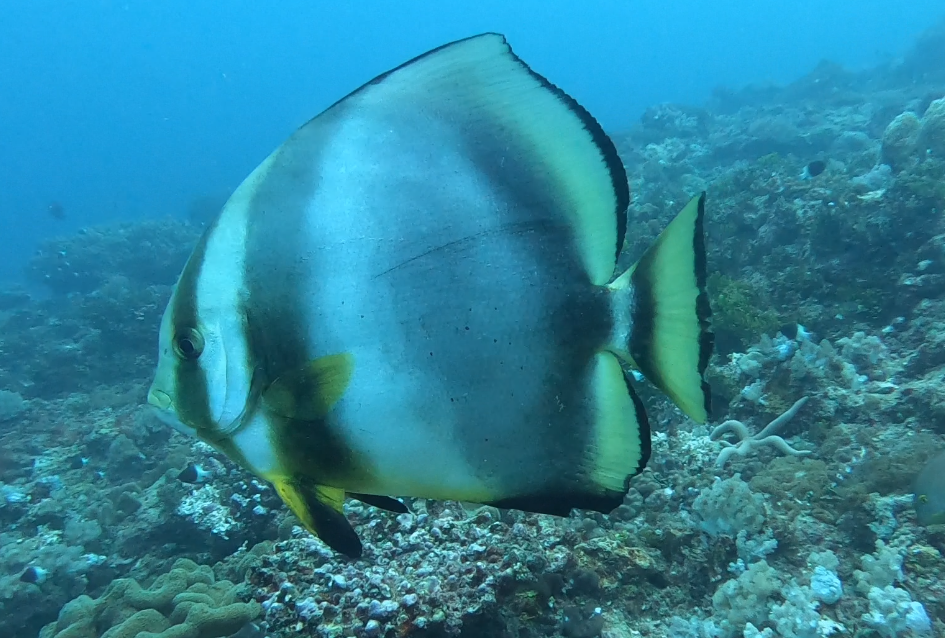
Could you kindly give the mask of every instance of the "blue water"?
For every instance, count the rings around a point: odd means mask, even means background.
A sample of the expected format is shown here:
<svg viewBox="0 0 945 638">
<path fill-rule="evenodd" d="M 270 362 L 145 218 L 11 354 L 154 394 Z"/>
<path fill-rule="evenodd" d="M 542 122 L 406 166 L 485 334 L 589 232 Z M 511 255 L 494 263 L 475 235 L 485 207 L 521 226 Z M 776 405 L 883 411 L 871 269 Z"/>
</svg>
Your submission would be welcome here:
<svg viewBox="0 0 945 638">
<path fill-rule="evenodd" d="M 582 102 L 612 131 L 630 125 L 648 105 L 668 101 L 700 103 L 714 87 L 771 81 L 790 82 L 826 57 L 855 69 L 895 56 L 945 11 L 941 0 L 764 3 L 746 0 L 712 4 L 695 0 L 645 3 L 633 1 L 561 2 L 316 2 L 299 0 L 264 2 L 57 0 L 0 2 L 0 247 L 0 279 L 15 279 L 39 237 L 113 219 L 181 214 L 196 195 L 224 195 L 297 126 L 372 76 L 441 43 L 487 30 L 505 32 L 516 52 Z M 68 217 L 60 222 L 45 213 L 50 201 L 61 202 Z"/>
</svg>

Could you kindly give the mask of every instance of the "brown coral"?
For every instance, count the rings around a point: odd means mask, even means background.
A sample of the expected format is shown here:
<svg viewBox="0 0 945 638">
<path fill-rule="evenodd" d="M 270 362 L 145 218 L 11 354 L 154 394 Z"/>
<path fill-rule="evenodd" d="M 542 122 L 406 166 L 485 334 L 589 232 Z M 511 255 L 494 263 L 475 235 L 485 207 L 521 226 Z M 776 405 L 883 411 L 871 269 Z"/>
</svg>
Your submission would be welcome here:
<svg viewBox="0 0 945 638">
<path fill-rule="evenodd" d="M 57 621 L 43 628 L 39 638 L 220 638 L 234 634 L 260 614 L 261 608 L 257 602 L 237 602 L 239 588 L 230 581 L 216 580 L 211 569 L 186 559 L 178 559 L 169 573 L 161 576 L 147 589 L 142 588 L 134 579 L 126 578 L 114 580 L 100 598 L 93 599 L 85 594 L 64 605 Z"/>
</svg>

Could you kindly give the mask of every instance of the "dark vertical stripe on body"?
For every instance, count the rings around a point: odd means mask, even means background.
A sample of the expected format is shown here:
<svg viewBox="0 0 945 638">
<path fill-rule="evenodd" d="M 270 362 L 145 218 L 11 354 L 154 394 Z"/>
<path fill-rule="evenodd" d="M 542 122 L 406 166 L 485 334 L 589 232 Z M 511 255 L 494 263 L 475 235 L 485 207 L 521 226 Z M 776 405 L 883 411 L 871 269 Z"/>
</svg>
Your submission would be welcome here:
<svg viewBox="0 0 945 638">
<path fill-rule="evenodd" d="M 244 301 L 246 321 L 244 333 L 254 368 L 261 365 L 266 377 L 266 386 L 284 373 L 300 368 L 307 360 L 309 349 L 306 336 L 307 319 L 300 305 L 302 298 L 300 290 L 310 276 L 306 268 L 303 228 L 308 194 L 300 182 L 305 180 L 304 167 L 305 158 L 290 149 L 305 146 L 296 142 L 284 145 L 273 159 L 273 164 L 259 182 L 248 203 L 246 230 L 246 251 L 244 264 L 246 297 Z M 299 130 L 295 137 L 305 133 Z"/>
<path fill-rule="evenodd" d="M 557 460 L 552 467 L 547 464 L 526 479 L 529 484 L 553 485 L 558 496 L 531 495 L 533 511 L 551 512 L 554 507 L 569 509 L 559 491 L 572 492 L 577 479 L 574 474 L 581 471 L 592 428 L 583 426 L 586 421 L 585 389 L 581 383 L 596 352 L 606 343 L 613 326 L 606 290 L 592 285 L 582 264 L 560 184 L 539 168 L 542 160 L 515 135 L 500 140 L 467 134 L 463 138 L 464 154 L 487 181 L 503 208 L 489 211 L 490 217 L 509 220 L 490 234 L 476 237 L 483 251 L 459 255 L 454 260 L 442 260 L 440 268 L 453 273 L 449 280 L 462 283 L 456 287 L 474 299 L 486 294 L 472 292 L 482 283 L 495 287 L 494 296 L 499 306 L 507 309 L 521 303 L 522 321 L 533 322 L 528 331 L 548 336 L 538 347 L 550 352 L 550 364 L 547 368 L 522 369 L 519 381 L 506 387 L 495 383 L 492 398 L 480 394 L 482 420 L 496 418 L 491 407 L 500 396 L 509 410 L 526 410 L 530 418 L 523 425 L 531 429 L 545 427 L 544 435 L 531 440 L 520 440 L 509 434 L 510 451 L 495 450 L 497 443 L 469 439 L 463 451 L 472 467 L 479 467 L 484 476 L 510 474 L 504 465 L 528 458 Z M 464 361 L 464 370 L 488 370 L 490 351 L 466 353 L 459 343 L 447 348 L 446 362 Z M 518 256 L 504 280 L 495 281 L 487 268 L 489 251 L 507 241 L 509 248 L 503 253 Z M 440 374 L 458 388 L 476 387 L 475 380 L 447 367 Z M 479 260 L 482 278 L 466 282 L 465 266 L 468 260 Z M 498 335 L 503 345 L 526 339 L 514 333 L 521 327 L 509 326 L 514 332 Z M 530 396 L 515 389 L 517 382 L 524 388 L 538 386 L 541 392 Z M 532 404 L 518 404 L 528 396 Z M 503 357 L 498 355 L 492 364 L 499 364 Z M 511 392 L 520 392 L 514 401 Z"/>
<path fill-rule="evenodd" d="M 164 352 L 162 356 L 175 358 L 176 366 L 174 395 L 175 399 L 174 407 L 181 421 L 194 426 L 202 435 L 207 433 L 213 422 L 213 416 L 209 401 L 209 395 L 206 375 L 200 363 L 200 358 L 192 360 L 185 359 L 176 354 L 174 343 L 179 335 L 188 330 L 200 330 L 200 326 L 197 308 L 197 286 L 199 277 L 204 265 L 209 238 L 216 229 L 220 219 L 219 214 L 202 235 L 181 274 L 174 293 L 171 314 L 172 333 L 168 347 L 172 350 Z"/>
<path fill-rule="evenodd" d="M 625 373 L 624 378 L 628 392 L 633 402 L 640 449 L 640 455 L 636 467 L 625 477 L 622 491 L 583 485 L 583 478 L 576 483 L 571 478 L 560 474 L 552 477 L 545 477 L 546 487 L 537 493 L 497 500 L 487 504 L 497 507 L 542 513 L 559 516 L 568 516 L 572 509 L 581 509 L 595 511 L 608 514 L 622 504 L 631 484 L 631 479 L 643 471 L 651 455 L 651 444 L 650 429 L 644 405 L 632 386 L 629 378 Z M 583 454 L 583 449 L 575 445 L 577 451 Z M 575 469 L 583 469 L 575 462 Z M 562 440 L 566 435 L 566 431 L 562 431 Z M 588 427 L 588 433 L 594 431 Z M 573 429 L 574 423 L 568 424 Z"/>
<path fill-rule="evenodd" d="M 307 258 L 310 251 L 307 223 L 307 209 L 317 187 L 313 164 L 318 161 L 313 150 L 322 148 L 323 144 L 303 139 L 323 133 L 318 123 L 313 121 L 295 133 L 292 139 L 280 149 L 271 166 L 251 198 L 248 213 L 245 268 L 245 337 L 253 366 L 263 375 L 262 390 L 283 375 L 296 372 L 314 358 L 338 353 L 317 351 L 309 336 L 312 311 L 305 306 L 310 300 L 306 290 L 317 274 L 311 271 L 317 260 Z M 271 436 L 282 467 L 320 482 L 337 484 L 341 478 L 349 476 L 354 465 L 350 448 L 331 426 L 329 418 L 310 421 L 269 414 L 274 431 Z"/>
</svg>

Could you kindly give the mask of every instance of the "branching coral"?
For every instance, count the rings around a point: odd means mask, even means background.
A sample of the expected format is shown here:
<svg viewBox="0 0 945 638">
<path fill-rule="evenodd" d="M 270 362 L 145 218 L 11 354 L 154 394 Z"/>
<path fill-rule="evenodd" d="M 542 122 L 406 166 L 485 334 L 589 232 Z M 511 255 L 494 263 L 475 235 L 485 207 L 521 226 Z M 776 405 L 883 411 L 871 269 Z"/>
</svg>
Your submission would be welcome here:
<svg viewBox="0 0 945 638">
<path fill-rule="evenodd" d="M 796 456 L 810 455 L 810 451 L 796 449 L 791 446 L 780 436 L 776 434 L 786 423 L 792 419 L 799 410 L 807 401 L 809 397 L 803 397 L 792 405 L 789 409 L 773 420 L 759 432 L 752 435 L 745 424 L 740 421 L 731 419 L 724 422 L 715 428 L 710 435 L 710 439 L 714 441 L 728 433 L 734 434 L 740 440 L 736 445 L 723 440 L 724 447 L 718 457 L 716 463 L 717 467 L 722 468 L 733 455 L 745 456 L 753 452 L 756 448 L 764 446 L 771 446 L 785 454 Z"/>
</svg>

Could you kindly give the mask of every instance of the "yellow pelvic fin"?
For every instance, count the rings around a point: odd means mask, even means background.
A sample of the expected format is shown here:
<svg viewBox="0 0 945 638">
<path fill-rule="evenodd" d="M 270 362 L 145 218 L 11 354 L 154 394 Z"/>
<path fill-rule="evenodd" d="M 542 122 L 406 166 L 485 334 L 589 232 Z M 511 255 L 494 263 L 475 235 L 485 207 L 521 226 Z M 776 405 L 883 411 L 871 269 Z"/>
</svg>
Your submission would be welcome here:
<svg viewBox="0 0 945 638">
<path fill-rule="evenodd" d="M 263 395 L 263 401 L 266 408 L 273 413 L 295 420 L 312 421 L 323 419 L 342 397 L 350 382 L 354 369 L 354 357 L 346 352 L 326 356 L 310 361 L 298 369 L 282 375 L 267 388 Z"/>
<path fill-rule="evenodd" d="M 707 420 L 710 407 L 710 391 L 704 375 L 714 342 L 714 336 L 710 329 L 710 308 L 706 291 L 706 262 L 703 227 L 705 192 L 689 202 L 663 232 L 637 263 L 609 286 L 614 292 L 614 317 L 617 324 L 612 350 L 637 368 L 654 384 L 670 397 L 684 413 L 700 424 Z"/>
<path fill-rule="evenodd" d="M 291 477 L 281 477 L 271 480 L 277 492 L 285 503 L 299 519 L 303 526 L 337 552 L 353 558 L 360 557 L 362 550 L 362 545 L 356 533 L 348 522 L 343 512 L 345 494 L 343 490 L 314 484 L 304 479 Z"/>
</svg>

